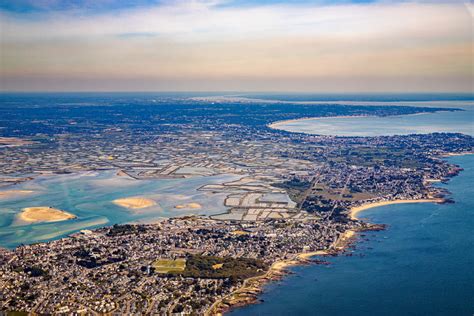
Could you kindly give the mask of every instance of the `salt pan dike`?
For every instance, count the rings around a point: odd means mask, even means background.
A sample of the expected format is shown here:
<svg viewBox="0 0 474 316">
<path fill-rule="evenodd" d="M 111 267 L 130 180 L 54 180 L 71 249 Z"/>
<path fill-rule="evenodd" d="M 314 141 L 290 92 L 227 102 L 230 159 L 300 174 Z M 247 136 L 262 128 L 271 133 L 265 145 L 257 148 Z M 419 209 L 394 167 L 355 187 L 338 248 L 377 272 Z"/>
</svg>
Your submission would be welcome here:
<svg viewBox="0 0 474 316">
<path fill-rule="evenodd" d="M 218 193 L 197 190 L 202 186 L 209 185 L 215 185 L 238 180 L 243 176 L 226 174 L 211 176 L 193 176 L 188 178 L 168 179 L 136 180 L 128 177 L 118 176 L 116 169 L 111 171 L 91 172 L 63 175 L 50 175 L 40 176 L 33 180 L 15 186 L 14 191 L 10 188 L 0 191 L 0 246 L 11 248 L 23 243 L 27 244 L 60 238 L 83 229 L 91 229 L 107 225 L 135 222 L 152 222 L 162 218 L 186 215 L 190 214 L 205 215 L 217 214 L 226 211 L 224 204 L 227 193 Z M 24 210 L 42 206 L 63 211 L 76 216 L 65 220 L 52 222 L 44 221 L 37 221 L 31 222 L 19 220 Z M 143 206 L 145 201 L 146 207 L 135 207 L 136 202 Z M 188 207 L 196 205 L 202 207 Z"/>
</svg>

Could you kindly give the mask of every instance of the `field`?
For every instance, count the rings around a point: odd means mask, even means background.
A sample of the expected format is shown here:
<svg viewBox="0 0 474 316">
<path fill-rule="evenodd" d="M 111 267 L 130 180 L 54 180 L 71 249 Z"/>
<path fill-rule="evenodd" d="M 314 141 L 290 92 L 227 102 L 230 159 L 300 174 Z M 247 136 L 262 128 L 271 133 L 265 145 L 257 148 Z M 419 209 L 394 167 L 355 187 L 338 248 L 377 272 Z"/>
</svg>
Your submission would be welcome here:
<svg viewBox="0 0 474 316">
<path fill-rule="evenodd" d="M 186 266 L 186 259 L 159 259 L 153 263 L 153 267 L 155 268 L 155 272 L 160 273 L 177 273 L 182 272 L 185 270 Z"/>
<path fill-rule="evenodd" d="M 365 200 L 373 198 L 374 196 L 373 194 L 366 192 L 353 192 L 347 189 L 330 189 L 327 185 L 321 184 L 316 184 L 313 189 L 313 194 L 318 195 L 325 199 L 337 200 L 344 201 L 342 200 L 349 201 L 354 201 Z"/>
<path fill-rule="evenodd" d="M 230 278 L 232 282 L 263 274 L 267 270 L 268 266 L 262 261 L 258 259 L 242 258 L 220 257 L 193 255 L 187 257 L 185 268 L 183 264 L 182 270 L 178 271 L 169 272 L 169 274 L 177 275 L 181 275 L 185 277 L 202 278 L 210 278 L 221 279 Z"/>
</svg>

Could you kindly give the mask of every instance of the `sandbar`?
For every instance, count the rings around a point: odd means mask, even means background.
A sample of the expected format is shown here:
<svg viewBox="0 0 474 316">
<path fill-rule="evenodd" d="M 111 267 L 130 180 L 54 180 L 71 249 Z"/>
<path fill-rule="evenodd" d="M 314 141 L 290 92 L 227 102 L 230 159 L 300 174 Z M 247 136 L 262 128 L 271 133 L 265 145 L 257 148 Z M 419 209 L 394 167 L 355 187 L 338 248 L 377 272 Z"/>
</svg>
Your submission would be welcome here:
<svg viewBox="0 0 474 316">
<path fill-rule="evenodd" d="M 131 209 L 141 209 L 149 207 L 156 205 L 156 201 L 147 198 L 139 197 L 129 197 L 127 198 L 123 198 L 114 200 L 113 203 L 122 207 L 128 208 Z"/>
<path fill-rule="evenodd" d="M 443 199 L 419 199 L 417 200 L 401 200 L 383 201 L 365 204 L 361 205 L 362 206 L 353 207 L 350 211 L 350 215 L 351 219 L 355 220 L 358 219 L 357 214 L 363 211 L 371 208 L 383 206 L 395 204 L 421 203 L 440 203 L 444 201 Z"/>
<path fill-rule="evenodd" d="M 9 147 L 27 145 L 32 144 L 33 142 L 23 139 L 15 137 L 0 137 L 0 145 L 3 146 Z"/>
<path fill-rule="evenodd" d="M 8 190 L 4 191 L 0 191 L 0 199 L 4 199 L 12 197 L 19 195 L 27 195 L 32 193 L 35 191 L 29 190 Z"/>
<path fill-rule="evenodd" d="M 198 203 L 194 203 L 194 202 L 192 203 L 183 204 L 177 205 L 174 207 L 177 209 L 200 209 L 203 207 Z"/>
<path fill-rule="evenodd" d="M 46 206 L 41 206 L 37 207 L 31 207 L 23 208 L 21 213 L 19 215 L 19 219 L 26 222 L 30 223 L 43 222 L 54 222 L 68 220 L 76 218 L 76 216 L 70 213 L 54 208 Z"/>
</svg>

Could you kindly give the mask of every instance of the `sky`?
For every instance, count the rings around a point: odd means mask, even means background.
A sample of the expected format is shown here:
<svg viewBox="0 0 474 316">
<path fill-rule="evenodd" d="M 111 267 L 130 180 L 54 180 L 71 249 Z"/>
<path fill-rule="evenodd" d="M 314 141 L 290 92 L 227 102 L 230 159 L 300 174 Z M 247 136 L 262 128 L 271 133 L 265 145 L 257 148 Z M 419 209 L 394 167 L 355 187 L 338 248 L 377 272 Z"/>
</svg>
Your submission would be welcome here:
<svg viewBox="0 0 474 316">
<path fill-rule="evenodd" d="M 358 92 L 473 92 L 474 85 L 473 40 L 473 3 L 457 1 L 409 1 L 319 0 L 276 1 L 266 0 L 131 0 L 0 0 L 0 91 L 256 91 L 349 93 Z"/>
</svg>

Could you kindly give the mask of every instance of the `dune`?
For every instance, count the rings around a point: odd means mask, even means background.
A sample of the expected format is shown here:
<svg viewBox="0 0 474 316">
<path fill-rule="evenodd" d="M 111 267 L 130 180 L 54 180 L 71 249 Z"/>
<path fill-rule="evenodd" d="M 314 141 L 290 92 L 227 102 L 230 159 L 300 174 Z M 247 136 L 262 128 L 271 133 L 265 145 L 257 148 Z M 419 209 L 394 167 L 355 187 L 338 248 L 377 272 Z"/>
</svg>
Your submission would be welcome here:
<svg viewBox="0 0 474 316">
<path fill-rule="evenodd" d="M 200 209 L 203 207 L 198 203 L 194 203 L 194 202 L 192 203 L 183 204 L 177 205 L 174 207 L 177 209 Z"/>
<path fill-rule="evenodd" d="M 141 197 L 129 197 L 127 198 L 123 198 L 114 200 L 113 203 L 122 207 L 128 208 L 131 209 L 141 209 L 149 207 L 156 205 L 156 202 L 150 199 Z"/>
<path fill-rule="evenodd" d="M 41 206 L 37 207 L 33 207 L 23 208 L 21 213 L 19 215 L 19 219 L 26 222 L 30 223 L 43 222 L 51 222 L 62 221 L 76 218 L 76 216 L 70 213 L 54 208 L 46 206 Z"/>
</svg>

